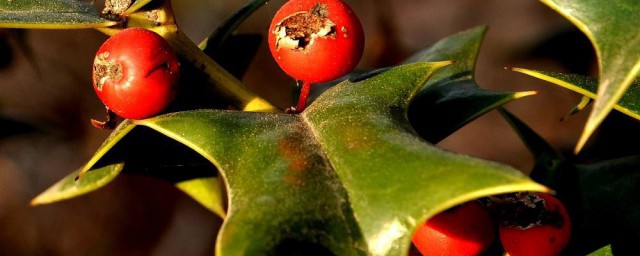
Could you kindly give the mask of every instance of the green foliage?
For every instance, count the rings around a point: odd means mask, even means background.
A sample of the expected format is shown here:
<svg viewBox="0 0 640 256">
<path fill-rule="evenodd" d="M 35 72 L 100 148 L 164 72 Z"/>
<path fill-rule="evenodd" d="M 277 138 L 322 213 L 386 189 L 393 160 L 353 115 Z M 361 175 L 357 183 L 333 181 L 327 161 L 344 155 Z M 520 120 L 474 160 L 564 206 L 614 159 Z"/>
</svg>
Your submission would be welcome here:
<svg viewBox="0 0 640 256">
<path fill-rule="evenodd" d="M 121 171 L 123 167 L 123 164 L 116 164 L 104 167 L 97 168 L 81 180 L 76 181 L 77 175 L 81 170 L 76 171 L 68 175 L 38 196 L 32 200 L 31 204 L 34 205 L 51 203 L 75 197 L 95 190 L 104 186 L 114 179 Z"/>
<path fill-rule="evenodd" d="M 530 146 L 537 164 L 530 176 L 556 190 L 564 202 L 570 202 L 569 208 L 575 225 L 574 236 L 568 249 L 569 253 L 584 254 L 595 251 L 592 255 L 625 255 L 635 251 L 635 243 L 639 240 L 640 226 L 640 208 L 636 204 L 640 179 L 638 175 L 638 156 L 629 156 L 587 163 L 578 163 L 551 150 L 549 146 Z M 605 4 L 593 0 L 569 1 L 542 0 L 547 4 L 568 18 L 589 37 L 597 53 L 600 74 L 599 79 L 575 75 L 531 70 L 518 68 L 514 70 L 558 85 L 584 95 L 582 102 L 573 111 L 583 110 L 591 99 L 596 100 L 588 122 L 576 150 L 581 148 L 611 110 L 615 109 L 635 119 L 640 119 L 640 110 L 637 105 L 639 95 L 637 78 L 640 73 L 640 51 L 637 47 L 640 37 L 636 31 L 640 24 L 635 17 L 640 9 L 640 4 L 636 1 L 617 1 Z M 543 140 L 520 124 L 514 125 L 528 145 L 540 145 Z M 599 250 L 595 250 L 608 244 L 612 244 Z"/>
<path fill-rule="evenodd" d="M 139 126 L 146 126 L 191 148 L 215 165 L 225 179 L 228 188 L 229 206 L 226 219 L 218 240 L 218 252 L 222 254 L 263 253 L 283 249 L 276 245 L 293 241 L 316 244 L 340 255 L 362 253 L 380 255 L 407 253 L 411 233 L 417 224 L 436 213 L 462 202 L 488 195 L 524 190 L 545 190 L 540 186 L 531 182 L 518 171 L 505 166 L 443 151 L 423 141 L 413 133 L 405 115 L 411 98 L 435 70 L 447 63 L 436 63 L 418 63 L 398 67 L 357 83 L 345 82 L 326 92 L 301 115 L 255 113 L 215 110 L 184 111 L 138 121 L 128 121 L 116 131 L 81 174 L 93 172 L 92 165 Z"/>
<path fill-rule="evenodd" d="M 518 133 L 534 156 L 536 163 L 531 173 L 531 177 L 536 181 L 548 186 L 557 192 L 557 197 L 563 201 L 567 207 L 574 227 L 572 238 L 566 253 L 572 255 L 582 255 L 587 254 L 603 246 L 611 244 L 622 253 L 635 251 L 634 245 L 640 238 L 640 205 L 634 203 L 640 193 L 640 156 L 630 156 L 607 160 L 585 163 L 578 162 L 557 152 L 535 132 L 524 123 L 508 112 L 502 111 L 505 117 Z"/>
<path fill-rule="evenodd" d="M 582 148 L 588 139 L 631 85 L 634 80 L 640 75 L 640 33 L 635 33 L 640 25 L 640 19 L 636 18 L 640 10 L 640 2 L 635 0 L 621 0 L 604 3 L 598 0 L 540 0 L 563 15 L 572 22 L 589 37 L 596 51 L 598 57 L 599 77 L 598 95 L 589 119 L 576 149 L 578 151 Z"/>
<path fill-rule="evenodd" d="M 559 153 L 523 122 L 505 110 L 500 111 L 519 134 L 536 159 L 530 178 L 508 166 L 442 150 L 433 145 L 476 118 L 509 102 L 533 94 L 529 92 L 498 92 L 482 89 L 475 81 L 474 73 L 481 44 L 487 27 L 476 27 L 444 39 L 408 59 L 403 65 L 381 69 L 341 83 L 327 90 L 300 115 L 277 113 L 255 113 L 214 109 L 188 110 L 178 109 L 174 112 L 144 120 L 125 120 L 109 137 L 86 165 L 61 180 L 33 200 L 32 204 L 46 204 L 77 197 L 105 186 L 120 174 L 135 174 L 151 176 L 171 183 L 225 221 L 216 242 L 217 255 L 304 254 L 311 251 L 347 255 L 406 255 L 416 226 L 435 214 L 460 203 L 487 196 L 518 191 L 547 191 L 552 188 L 568 208 L 574 225 L 574 234 L 566 253 L 575 254 L 609 255 L 628 252 L 640 238 L 640 207 L 635 203 L 640 192 L 639 157 L 633 156 L 584 163 Z M 633 0 L 622 0 L 604 4 L 595 0 L 541 0 L 569 19 L 590 38 L 599 57 L 600 79 L 516 68 L 514 70 L 563 86 L 597 101 L 577 149 L 582 146 L 612 108 L 640 120 L 638 86 L 631 86 L 640 72 L 639 20 L 635 18 L 640 10 L 640 4 Z M 89 2 L 70 0 L 0 1 L 0 27 L 19 28 L 102 28 L 114 26 L 116 22 L 102 18 Z M 228 20 L 201 45 L 202 50 L 238 78 L 244 74 L 262 38 L 258 35 L 235 35 L 234 30 L 266 0 L 252 0 Z M 208 83 L 204 71 L 183 64 L 189 77 L 184 83 Z M 152 1 L 137 1 L 124 15 L 132 14 Z M 583 109 L 589 101 L 584 99 L 576 109 Z"/>
<path fill-rule="evenodd" d="M 606 246 L 588 255 L 591 256 L 611 256 L 614 254 L 611 251 L 611 250 L 610 246 Z"/>
<path fill-rule="evenodd" d="M 538 78 L 563 87 L 581 94 L 590 99 L 597 99 L 597 93 L 598 83 L 596 78 L 578 75 L 553 72 L 531 70 L 520 68 L 514 68 L 511 70 Z M 640 106 L 636 103 L 640 101 L 640 81 L 636 80 L 617 103 L 612 107 L 615 109 L 633 118 L 640 120 Z"/>
<path fill-rule="evenodd" d="M 534 94 L 534 92 L 499 92 L 486 90 L 479 87 L 475 81 L 474 75 L 477 58 L 487 27 L 481 26 L 444 38 L 429 48 L 417 53 L 408 59 L 405 63 L 451 60 L 455 60 L 454 64 L 448 66 L 434 75 L 420 91 L 413 101 L 408 114 L 414 128 L 423 138 L 432 143 L 436 143 L 443 139 L 469 122 L 490 111 L 511 101 Z M 438 125 L 433 125 L 436 119 Z"/>
<path fill-rule="evenodd" d="M 115 25 L 116 22 L 101 18 L 91 2 L 85 2 L 74 0 L 15 0 L 13 1 L 0 1 L 0 27 L 19 28 L 37 28 L 41 29 L 46 28 L 54 29 L 71 28 L 86 28 L 105 27 Z"/>
</svg>

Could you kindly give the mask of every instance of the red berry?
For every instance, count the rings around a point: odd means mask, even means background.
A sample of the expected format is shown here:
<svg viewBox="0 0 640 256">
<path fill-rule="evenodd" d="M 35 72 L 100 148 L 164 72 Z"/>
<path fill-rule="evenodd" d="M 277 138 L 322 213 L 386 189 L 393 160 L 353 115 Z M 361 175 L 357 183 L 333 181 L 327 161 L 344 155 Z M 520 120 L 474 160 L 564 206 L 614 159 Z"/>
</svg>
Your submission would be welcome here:
<svg viewBox="0 0 640 256">
<path fill-rule="evenodd" d="M 179 65 L 177 56 L 167 41 L 156 33 L 145 29 L 137 28 L 129 28 L 118 33 L 105 41 L 96 54 L 93 65 L 93 85 L 98 96 L 105 106 L 118 115 L 125 118 L 140 119 L 151 117 L 158 114 L 168 106 L 175 97 L 177 87 L 176 83 L 179 75 Z"/>
<path fill-rule="evenodd" d="M 494 222 L 486 207 L 477 201 L 472 201 L 446 211 L 439 214 L 431 218 L 424 224 L 419 226 L 413 237 L 413 242 L 417 249 L 424 255 L 432 256 L 437 255 L 461 256 L 478 255 L 487 250 L 494 240 L 495 232 L 495 227 Z"/>
<path fill-rule="evenodd" d="M 358 63 L 362 55 L 364 44 L 364 36 L 361 23 L 350 7 L 341 0 L 291 0 L 284 4 L 275 15 L 271 23 L 268 38 L 270 50 L 277 63 L 286 73 L 295 79 L 310 83 L 324 82 L 336 79 L 349 73 Z"/>
<path fill-rule="evenodd" d="M 537 193 L 531 194 L 527 193 L 525 194 L 519 194 L 516 202 L 502 207 L 509 209 L 503 212 L 501 222 L 499 226 L 499 235 L 504 248 L 511 256 L 546 255 L 550 256 L 559 255 L 569 242 L 571 231 L 571 222 L 564 206 L 559 200 L 549 194 L 541 193 Z"/>
</svg>

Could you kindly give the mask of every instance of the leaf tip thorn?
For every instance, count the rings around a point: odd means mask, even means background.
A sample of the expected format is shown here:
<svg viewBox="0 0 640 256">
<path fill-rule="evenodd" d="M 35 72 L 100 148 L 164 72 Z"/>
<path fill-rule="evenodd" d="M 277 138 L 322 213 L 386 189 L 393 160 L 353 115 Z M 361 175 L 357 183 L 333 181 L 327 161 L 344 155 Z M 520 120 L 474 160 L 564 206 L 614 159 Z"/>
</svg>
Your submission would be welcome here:
<svg viewBox="0 0 640 256">
<path fill-rule="evenodd" d="M 445 60 L 447 61 L 443 61 L 431 62 L 437 65 L 436 66 L 437 68 L 441 68 L 447 66 L 452 65 L 456 63 L 456 60 Z"/>
<path fill-rule="evenodd" d="M 583 132 L 578 141 L 574 150 L 574 154 L 579 154 L 582 149 L 583 149 L 590 137 L 593 132 L 594 128 L 591 128 L 591 125 L 588 124 L 585 128 Z"/>
<path fill-rule="evenodd" d="M 37 198 L 33 198 L 29 203 L 29 207 L 30 205 L 31 207 L 40 205 L 41 203 L 39 199 L 39 197 L 35 197 Z"/>
<path fill-rule="evenodd" d="M 574 154 L 576 155 L 579 154 L 584 147 L 586 143 L 586 141 L 588 137 L 586 139 L 583 135 L 579 140 L 574 150 Z"/>
<path fill-rule="evenodd" d="M 523 73 L 527 73 L 527 69 L 515 67 L 510 66 L 506 66 L 502 68 L 507 71 Z"/>
<path fill-rule="evenodd" d="M 538 91 L 523 91 L 519 92 L 516 92 L 516 97 L 519 98 L 535 95 L 536 95 L 540 92 Z"/>
</svg>

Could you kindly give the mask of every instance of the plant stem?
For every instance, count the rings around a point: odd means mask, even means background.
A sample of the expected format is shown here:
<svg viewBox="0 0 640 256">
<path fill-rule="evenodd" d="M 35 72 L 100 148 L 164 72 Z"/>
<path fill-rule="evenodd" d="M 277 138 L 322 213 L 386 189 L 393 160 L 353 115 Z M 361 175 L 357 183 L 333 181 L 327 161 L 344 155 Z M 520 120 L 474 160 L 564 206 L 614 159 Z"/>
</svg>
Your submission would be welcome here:
<svg viewBox="0 0 640 256">
<path fill-rule="evenodd" d="M 230 99 L 233 106 L 244 111 L 267 112 L 280 112 L 280 110 L 264 99 L 260 97 L 254 92 L 203 52 L 180 30 L 176 30 L 174 34 L 166 38 L 177 52 L 196 67 L 208 75 L 208 80 L 215 86 L 210 89 L 222 94 L 228 99 Z"/>
<path fill-rule="evenodd" d="M 100 121 L 93 119 L 90 120 L 92 125 L 95 127 L 100 129 L 111 130 L 115 129 L 117 122 L 117 115 L 107 107 L 105 105 L 106 112 L 106 116 L 105 121 Z"/>
<path fill-rule="evenodd" d="M 306 108 L 307 107 L 307 103 L 310 93 L 312 85 L 312 83 L 306 82 L 303 81 L 301 92 L 299 97 L 297 107 L 296 105 L 295 113 L 299 113 L 303 112 Z"/>
</svg>

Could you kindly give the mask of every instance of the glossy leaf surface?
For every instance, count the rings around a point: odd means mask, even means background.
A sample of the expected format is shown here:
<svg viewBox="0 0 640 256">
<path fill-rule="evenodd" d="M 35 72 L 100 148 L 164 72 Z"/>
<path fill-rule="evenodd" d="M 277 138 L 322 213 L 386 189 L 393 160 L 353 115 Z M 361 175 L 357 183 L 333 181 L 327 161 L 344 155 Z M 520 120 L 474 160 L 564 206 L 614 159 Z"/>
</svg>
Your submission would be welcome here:
<svg viewBox="0 0 640 256">
<path fill-rule="evenodd" d="M 38 196 L 31 201 L 32 205 L 46 204 L 71 198 L 97 190 L 110 182 L 120 173 L 123 168 L 124 164 L 116 164 L 98 168 L 89 173 L 81 180 L 76 181 L 77 174 L 82 170 L 71 173 Z"/>
<path fill-rule="evenodd" d="M 504 169 L 503 166 L 443 151 L 423 141 L 415 135 L 405 118 L 401 118 L 407 110 L 410 98 L 427 82 L 420 63 L 396 68 L 359 83 L 344 83 L 320 96 L 309 108 L 305 115 L 314 128 L 315 134 L 348 192 L 352 206 L 369 247 L 369 253 L 376 255 L 397 255 L 405 254 L 415 226 L 434 214 L 463 202 L 488 194 L 501 193 L 530 186 L 510 179 L 520 175 L 519 171 Z M 322 108 L 328 104 L 332 108 Z"/>
<path fill-rule="evenodd" d="M 405 116 L 411 98 L 435 70 L 447 63 L 416 63 L 392 69 L 372 78 L 355 83 L 343 82 L 320 96 L 302 115 L 257 113 L 215 110 L 184 111 L 126 124 L 120 131 L 126 131 L 129 127 L 146 126 L 188 146 L 215 165 L 225 179 L 229 198 L 227 217 L 218 238 L 217 249 L 219 255 L 291 253 L 291 249 L 328 251 L 340 255 L 405 255 L 415 226 L 430 216 L 465 201 L 488 195 L 523 190 L 545 190 L 545 188 L 532 182 L 518 171 L 506 166 L 444 151 L 425 142 L 415 134 Z M 120 138 L 117 134 L 100 152 L 113 148 Z"/>
<path fill-rule="evenodd" d="M 559 153 L 539 135 L 523 122 L 514 115 L 504 109 L 499 109 L 500 112 L 521 138 L 525 145 L 533 155 L 535 162 L 534 166 L 530 173 L 530 177 L 536 181 L 553 189 L 557 189 L 558 187 L 555 180 L 557 176 L 557 173 L 562 171 L 561 168 L 565 167 L 563 164 L 565 160 L 561 154 Z"/>
<path fill-rule="evenodd" d="M 598 57 L 599 75 L 598 95 L 582 136 L 577 146 L 577 150 L 581 149 L 589 138 L 630 86 L 640 73 L 640 48 L 636 46 L 640 45 L 640 34 L 637 30 L 640 26 L 640 21 L 637 17 L 640 12 L 640 1 L 634 0 L 621 0 L 604 2 L 597 0 L 540 0 L 563 15 L 578 27 L 591 41 Z"/>
<path fill-rule="evenodd" d="M 85 194 L 105 185 L 121 173 L 135 174 L 155 177 L 173 184 L 203 206 L 221 217 L 225 215 L 223 203 L 222 189 L 218 180 L 216 170 L 207 160 L 183 145 L 143 127 L 137 127 L 127 120 L 114 131 L 90 161 L 81 169 L 68 176 L 48 190 L 39 195 L 32 203 L 36 204 L 46 204 L 78 196 Z M 94 182 L 88 185 L 84 177 L 93 173 L 95 169 L 102 169 L 113 170 L 105 173 L 99 182 Z M 80 173 L 87 173 L 73 185 L 73 181 Z M 114 169 L 118 166 L 117 173 Z M 87 172 L 90 168 L 92 172 Z"/>
<path fill-rule="evenodd" d="M 486 90 L 477 85 L 474 73 L 477 59 L 483 38 L 487 30 L 487 27 L 476 27 L 451 36 L 441 40 L 431 47 L 410 57 L 407 62 L 420 62 L 454 60 L 455 64 L 445 67 L 431 78 L 423 89 L 418 93 L 409 110 L 409 118 L 417 132 L 425 139 L 432 143 L 436 143 L 476 118 L 498 107 L 517 99 L 534 94 L 534 92 L 503 92 Z"/>
<path fill-rule="evenodd" d="M 596 99 L 597 89 L 598 83 L 596 78 L 578 75 L 569 74 L 565 74 L 554 72 L 539 71 L 520 68 L 514 68 L 511 70 L 518 72 L 541 79 L 568 89 L 581 94 L 592 99 Z M 630 87 L 615 105 L 613 105 L 613 108 L 633 118 L 640 120 L 640 105 L 636 104 L 640 101 L 640 81 L 636 80 L 633 84 L 634 86 Z"/>
<path fill-rule="evenodd" d="M 15 28 L 59 29 L 80 28 L 85 28 L 108 27 L 116 24 L 116 22 L 101 18 L 95 8 L 92 2 L 86 2 L 75 0 L 10 0 L 8 1 L 0 1 L 0 27 Z"/>
</svg>

